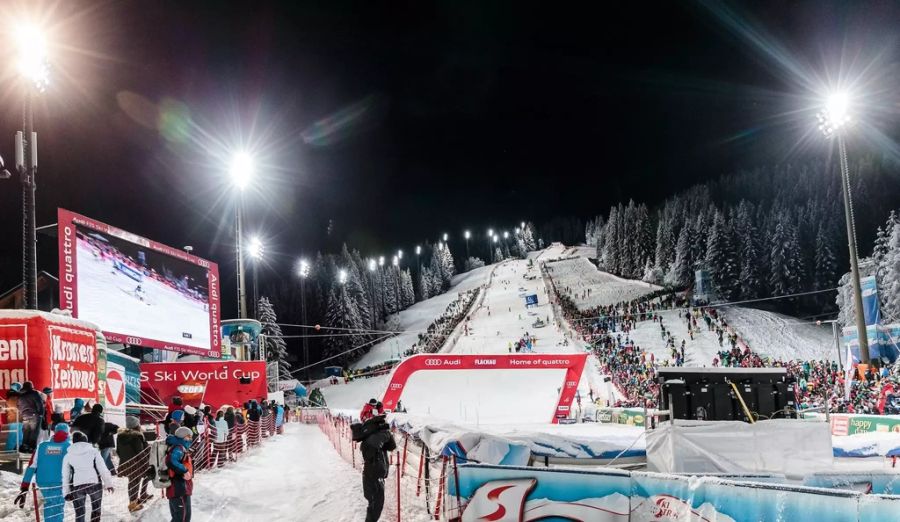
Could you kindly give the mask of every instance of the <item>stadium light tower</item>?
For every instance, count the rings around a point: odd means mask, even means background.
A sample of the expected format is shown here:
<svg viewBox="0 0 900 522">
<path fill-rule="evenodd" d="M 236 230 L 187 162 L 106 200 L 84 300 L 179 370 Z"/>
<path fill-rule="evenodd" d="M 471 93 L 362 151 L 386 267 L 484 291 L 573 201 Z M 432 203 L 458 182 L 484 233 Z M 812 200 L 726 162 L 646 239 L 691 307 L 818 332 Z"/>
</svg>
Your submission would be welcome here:
<svg viewBox="0 0 900 522">
<path fill-rule="evenodd" d="M 861 289 L 852 201 L 850 190 L 849 170 L 844 135 L 847 131 L 851 122 L 850 110 L 851 106 L 851 98 L 847 92 L 833 92 L 826 98 L 823 110 L 818 113 L 819 128 L 826 138 L 837 138 L 839 160 L 842 178 L 842 186 L 851 270 L 851 279 L 853 284 L 855 316 L 859 343 L 860 363 L 869 365 L 870 359 L 869 347 L 861 295 Z"/>
<path fill-rule="evenodd" d="M 449 234 L 445 233 L 443 235 L 443 241 L 446 242 L 448 241 L 448 235 Z"/>
<path fill-rule="evenodd" d="M 504 239 L 508 239 L 509 235 L 508 231 L 504 231 L 503 233 L 503 237 Z"/>
<path fill-rule="evenodd" d="M 305 259 L 301 258 L 298 263 L 298 274 L 300 278 L 301 302 L 301 320 L 303 325 L 306 326 L 307 322 L 307 311 L 305 299 L 305 282 L 310 273 L 310 263 Z M 309 366 L 308 338 L 304 335 L 302 339 L 303 355 L 303 359 L 304 367 L 306 367 L 306 380 L 310 381 Z"/>
<path fill-rule="evenodd" d="M 464 233 L 465 242 L 466 248 L 466 260 L 468 260 L 469 256 L 469 249 L 468 245 L 469 241 L 471 235 L 469 230 L 465 230 Z"/>
<path fill-rule="evenodd" d="M 347 282 L 348 272 L 344 269 L 340 269 L 338 275 L 338 280 L 339 284 L 343 285 Z"/>
<path fill-rule="evenodd" d="M 23 130 L 16 133 L 15 146 L 16 168 L 19 174 L 22 187 L 23 209 L 22 233 L 23 243 L 23 293 L 25 309 L 37 309 L 37 266 L 35 210 L 36 204 L 37 136 L 34 130 L 33 98 L 36 93 L 43 92 L 48 84 L 49 78 L 47 43 L 44 34 L 38 26 L 28 22 L 19 24 L 13 32 L 13 39 L 17 54 L 14 60 L 24 85 L 23 113 L 24 117 Z"/>
<path fill-rule="evenodd" d="M 258 320 L 258 278 L 259 266 L 264 254 L 264 246 L 259 237 L 254 236 L 250 239 L 248 247 L 248 254 L 253 260 L 253 285 L 252 289 L 253 307 L 253 318 Z"/>
<path fill-rule="evenodd" d="M 489 228 L 487 231 L 487 244 L 489 252 L 489 258 L 491 261 L 492 264 L 493 262 L 493 250 L 491 244 L 492 238 L 494 234 L 493 228 Z"/>
<path fill-rule="evenodd" d="M 230 173 L 233 184 L 238 190 L 238 200 L 236 206 L 235 229 L 237 270 L 236 272 L 238 291 L 239 318 L 247 318 L 247 312 L 244 268 L 242 246 L 242 216 L 243 212 L 244 190 L 249 184 L 254 174 L 254 164 L 251 157 L 246 152 L 240 151 L 233 156 L 230 167 Z"/>
<path fill-rule="evenodd" d="M 392 265 L 395 266 L 399 266 L 399 260 L 398 256 L 394 256 L 392 260 Z"/>
<path fill-rule="evenodd" d="M 372 304 L 371 311 L 371 327 L 374 329 L 376 325 L 375 298 L 376 298 L 375 291 L 374 273 L 377 267 L 376 259 L 369 258 L 367 263 L 368 269 L 371 274 L 369 278 L 370 286 L 370 296 Z"/>
<path fill-rule="evenodd" d="M 421 259 L 420 255 L 421 253 L 421 246 L 417 245 L 415 248 L 415 252 L 417 257 L 417 274 L 421 274 Z"/>
</svg>

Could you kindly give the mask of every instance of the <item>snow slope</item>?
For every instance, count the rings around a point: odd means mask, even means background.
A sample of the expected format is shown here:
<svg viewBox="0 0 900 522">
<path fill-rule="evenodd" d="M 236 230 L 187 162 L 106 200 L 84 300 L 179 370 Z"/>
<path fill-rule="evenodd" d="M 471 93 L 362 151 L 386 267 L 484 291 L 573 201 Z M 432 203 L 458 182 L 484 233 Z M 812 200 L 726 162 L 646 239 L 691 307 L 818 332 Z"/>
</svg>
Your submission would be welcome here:
<svg viewBox="0 0 900 522">
<path fill-rule="evenodd" d="M 765 355 L 783 359 L 818 360 L 827 359 L 835 361 L 837 354 L 830 323 L 818 326 L 808 321 L 802 321 L 789 316 L 761 310 L 734 306 L 722 308 L 728 321 L 749 343 L 753 350 Z"/>
<path fill-rule="evenodd" d="M 195 478 L 192 498 L 193 520 L 237 521 L 266 521 L 289 520 L 313 522 L 355 522 L 365 519 L 366 504 L 362 492 L 360 472 L 354 469 L 340 457 L 317 426 L 289 423 L 285 427 L 285 434 L 266 441 L 264 445 L 236 463 L 223 469 L 200 474 Z M 166 522 L 170 520 L 167 502 L 161 501 L 153 505 L 139 519 L 146 522 Z"/>
<path fill-rule="evenodd" d="M 432 321 L 441 316 L 449 304 L 457 299 L 458 293 L 470 290 L 482 285 L 488 280 L 492 266 L 486 266 L 455 276 L 452 281 L 451 288 L 445 293 L 420 302 L 392 316 L 398 328 L 402 333 L 375 345 L 354 364 L 352 368 L 363 368 L 371 365 L 375 365 L 391 359 L 398 359 L 400 354 L 411 347 L 418 339 L 418 334 L 425 331 Z"/>
<path fill-rule="evenodd" d="M 660 287 L 639 281 L 624 279 L 599 270 L 586 257 L 573 257 L 573 258 L 546 264 L 547 268 L 556 285 L 559 292 L 570 296 L 580 310 L 633 300 L 659 289 Z"/>
</svg>

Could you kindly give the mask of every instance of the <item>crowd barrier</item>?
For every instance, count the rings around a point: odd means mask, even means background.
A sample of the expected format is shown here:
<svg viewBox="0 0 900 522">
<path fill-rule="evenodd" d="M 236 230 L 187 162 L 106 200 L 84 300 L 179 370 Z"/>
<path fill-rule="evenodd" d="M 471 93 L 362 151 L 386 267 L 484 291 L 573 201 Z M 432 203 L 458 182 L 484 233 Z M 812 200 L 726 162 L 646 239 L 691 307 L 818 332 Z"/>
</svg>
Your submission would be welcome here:
<svg viewBox="0 0 900 522">
<path fill-rule="evenodd" d="M 589 471 L 467 464 L 460 464 L 449 478 L 446 497 L 455 503 L 450 516 L 466 522 L 485 519 L 530 521 L 556 517 L 575 520 L 629 522 L 690 520 L 731 521 L 737 522 L 814 520 L 818 522 L 870 522 L 896 519 L 900 497 L 889 495 L 867 495 L 853 490 L 789 485 L 758 476 L 686 476 L 618 470 Z"/>
<path fill-rule="evenodd" d="M 422 514 L 432 520 L 448 520 L 453 518 L 457 503 L 446 495 L 449 477 L 456 473 L 457 465 L 455 457 L 431 454 L 427 447 L 408 435 L 394 431 L 397 450 L 390 453 L 390 474 L 385 480 L 385 508 L 380 520 L 400 522 L 406 514 L 415 513 L 417 520 L 422 518 Z M 320 417 L 318 424 L 323 433 L 327 436 L 340 456 L 355 469 L 362 471 L 363 465 L 358 443 L 352 441 L 349 417 L 326 414 Z"/>
<path fill-rule="evenodd" d="M 280 432 L 282 428 L 276 428 L 274 415 L 270 414 L 259 421 L 247 421 L 243 424 L 236 424 L 227 434 L 219 435 L 213 424 L 196 435 L 190 449 L 196 480 L 203 481 L 203 471 L 231 465 Z M 165 491 L 156 489 L 152 485 L 149 458 L 149 446 L 138 455 L 115 466 L 114 493 L 103 491 L 101 501 L 102 518 L 128 519 L 146 510 L 154 503 L 165 498 Z M 52 521 L 75 522 L 76 515 L 73 503 L 64 500 L 61 486 L 41 488 L 34 484 L 25 507 L 33 511 L 35 521 L 40 522 L 49 515 Z M 285 421 L 316 423 L 325 410 L 305 412 L 295 415 L 286 414 Z M 142 509 L 134 513 L 129 512 L 129 503 L 140 499 L 146 490 Z M 88 502 L 86 518 L 90 519 L 90 507 Z"/>
</svg>

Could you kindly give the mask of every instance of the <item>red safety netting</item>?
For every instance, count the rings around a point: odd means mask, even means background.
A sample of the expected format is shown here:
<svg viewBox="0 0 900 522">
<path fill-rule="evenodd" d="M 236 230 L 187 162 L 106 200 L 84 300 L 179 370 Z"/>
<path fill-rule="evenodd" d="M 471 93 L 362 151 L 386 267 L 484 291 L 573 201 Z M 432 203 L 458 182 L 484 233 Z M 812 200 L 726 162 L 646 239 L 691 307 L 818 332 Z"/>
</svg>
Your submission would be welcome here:
<svg viewBox="0 0 900 522">
<path fill-rule="evenodd" d="M 385 505 L 381 520 L 420 520 L 424 519 L 443 520 L 454 520 L 460 518 L 459 499 L 447 496 L 448 481 L 455 481 L 457 474 L 456 460 L 453 456 L 433 455 L 424 444 L 404 433 L 394 430 L 398 450 L 390 453 L 391 471 L 385 482 Z M 352 440 L 350 425 L 352 420 L 344 416 L 334 416 L 323 412 L 315 421 L 343 459 L 361 472 L 363 465 L 359 444 Z"/>
</svg>

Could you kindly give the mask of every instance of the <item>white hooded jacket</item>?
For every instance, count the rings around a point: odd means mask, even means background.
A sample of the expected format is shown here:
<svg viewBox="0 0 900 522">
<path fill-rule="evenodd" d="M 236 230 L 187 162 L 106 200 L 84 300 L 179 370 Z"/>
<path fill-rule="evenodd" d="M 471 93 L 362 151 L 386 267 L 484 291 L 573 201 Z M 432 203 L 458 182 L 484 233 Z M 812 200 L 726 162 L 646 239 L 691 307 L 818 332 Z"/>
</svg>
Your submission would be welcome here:
<svg viewBox="0 0 900 522">
<path fill-rule="evenodd" d="M 78 442 L 71 445 L 62 462 L 63 496 L 68 495 L 74 487 L 89 484 L 102 483 L 104 488 L 110 488 L 114 486 L 112 477 L 98 450 L 87 442 Z"/>
</svg>

